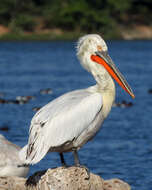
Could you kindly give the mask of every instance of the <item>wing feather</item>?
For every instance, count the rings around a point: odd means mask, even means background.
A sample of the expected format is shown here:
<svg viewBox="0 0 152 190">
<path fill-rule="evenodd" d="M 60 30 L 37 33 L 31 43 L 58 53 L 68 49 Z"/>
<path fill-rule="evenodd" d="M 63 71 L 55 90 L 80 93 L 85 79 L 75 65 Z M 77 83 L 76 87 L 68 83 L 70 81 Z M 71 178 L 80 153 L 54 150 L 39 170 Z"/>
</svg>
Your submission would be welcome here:
<svg viewBox="0 0 152 190">
<path fill-rule="evenodd" d="M 29 141 L 28 144 L 26 158 L 26 162 L 32 164 L 36 163 L 42 159 L 51 147 L 58 147 L 69 141 L 71 141 L 79 136 L 89 125 L 95 118 L 97 113 L 98 113 L 102 106 L 102 98 L 101 94 L 97 93 L 93 93 L 87 90 L 81 90 L 73 91 L 62 96 L 56 99 L 48 104 L 38 111 L 31 121 Z"/>
</svg>

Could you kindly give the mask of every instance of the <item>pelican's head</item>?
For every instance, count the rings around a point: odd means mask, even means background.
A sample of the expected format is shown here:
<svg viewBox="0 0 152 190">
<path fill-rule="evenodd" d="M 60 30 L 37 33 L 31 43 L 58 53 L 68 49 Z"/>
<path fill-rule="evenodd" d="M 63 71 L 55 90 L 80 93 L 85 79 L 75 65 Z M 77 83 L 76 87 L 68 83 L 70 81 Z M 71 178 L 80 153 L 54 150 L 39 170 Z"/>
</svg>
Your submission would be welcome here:
<svg viewBox="0 0 152 190">
<path fill-rule="evenodd" d="M 118 69 L 116 67 L 112 60 L 108 54 L 108 50 L 107 46 L 105 42 L 99 35 L 95 34 L 90 34 L 82 37 L 78 40 L 77 49 L 77 55 L 79 59 L 82 66 L 87 70 L 95 75 L 97 72 L 97 76 L 98 75 L 100 71 L 101 75 L 104 75 L 105 72 L 110 74 L 112 78 L 114 78 L 118 83 L 127 93 L 131 95 L 132 99 L 133 98 L 135 97 L 130 87 L 125 79 Z"/>
</svg>

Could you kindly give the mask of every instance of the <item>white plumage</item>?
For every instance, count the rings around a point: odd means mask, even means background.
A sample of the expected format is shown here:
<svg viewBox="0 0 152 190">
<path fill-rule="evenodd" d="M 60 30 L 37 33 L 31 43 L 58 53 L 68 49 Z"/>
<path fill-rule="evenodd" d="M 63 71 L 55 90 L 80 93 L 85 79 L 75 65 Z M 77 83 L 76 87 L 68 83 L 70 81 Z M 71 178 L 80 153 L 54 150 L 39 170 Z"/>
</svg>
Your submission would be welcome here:
<svg viewBox="0 0 152 190">
<path fill-rule="evenodd" d="M 0 134 L 0 177 L 13 176 L 26 177 L 29 170 L 29 167 L 25 166 L 23 162 L 23 161 L 20 160 L 19 156 L 19 152 L 21 148 L 14 144 L 8 141 L 4 136 Z"/>
<path fill-rule="evenodd" d="M 83 37 L 78 41 L 77 50 L 77 55 L 83 67 L 90 72 L 91 72 L 97 82 L 95 86 L 90 87 L 86 89 L 78 90 L 67 93 L 59 97 L 46 105 L 39 110 L 32 119 L 30 128 L 28 144 L 20 153 L 20 157 L 24 160 L 25 163 L 34 164 L 38 162 L 45 156 L 48 151 L 52 152 L 54 151 L 59 152 L 61 157 L 63 152 L 74 151 L 75 162 L 78 166 L 79 163 L 77 155 L 77 150 L 80 148 L 95 135 L 101 126 L 102 123 L 109 113 L 115 97 L 115 86 L 110 73 L 104 65 L 93 59 L 100 58 L 99 62 L 103 62 L 111 67 L 112 71 L 117 74 L 118 78 L 122 81 L 120 81 L 125 87 L 127 92 L 134 97 L 130 87 L 114 65 L 111 60 L 107 53 L 107 48 L 106 44 L 102 38 L 99 35 L 91 34 Z M 62 157 L 61 159 L 62 163 L 64 162 Z"/>
</svg>

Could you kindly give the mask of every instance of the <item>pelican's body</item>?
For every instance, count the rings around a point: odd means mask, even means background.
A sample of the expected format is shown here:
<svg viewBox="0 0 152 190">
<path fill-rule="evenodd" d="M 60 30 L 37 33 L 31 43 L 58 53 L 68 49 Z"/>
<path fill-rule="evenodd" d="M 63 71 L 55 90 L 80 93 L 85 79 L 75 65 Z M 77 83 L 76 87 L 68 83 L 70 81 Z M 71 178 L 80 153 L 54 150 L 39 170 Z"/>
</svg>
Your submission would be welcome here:
<svg viewBox="0 0 152 190">
<path fill-rule="evenodd" d="M 77 51 L 77 55 L 83 67 L 90 72 L 91 72 L 97 82 L 95 86 L 90 87 L 86 89 L 78 90 L 67 93 L 59 97 L 43 107 L 36 113 L 31 122 L 30 130 L 30 134 L 28 144 L 21 152 L 20 156 L 24 159 L 26 163 L 33 164 L 39 162 L 45 155 L 48 151 L 52 152 L 55 151 L 60 153 L 62 162 L 62 152 L 73 151 L 75 152 L 80 148 L 88 141 L 91 140 L 100 128 L 104 120 L 107 116 L 111 109 L 113 102 L 115 98 L 115 86 L 113 81 L 110 75 L 109 76 L 110 71 L 107 71 L 104 67 L 100 65 L 103 60 L 104 63 L 109 62 L 113 64 L 111 60 L 106 53 L 107 51 L 107 47 L 104 41 L 100 36 L 92 34 L 93 35 L 87 35 L 81 38 L 78 43 Z M 120 77 L 124 86 L 121 86 L 132 95 L 132 92 L 122 75 Z M 111 67 L 117 75 L 117 79 L 119 77 L 119 73 L 117 69 L 112 65 Z M 77 156 L 75 153 L 75 163 L 79 165 Z M 101 60 L 95 60 L 99 58 L 99 56 Z"/>
<path fill-rule="evenodd" d="M 14 144 L 8 141 L 5 137 L 0 134 L 0 177 L 13 176 L 26 177 L 29 170 L 29 168 L 23 164 L 23 163 L 19 157 L 19 152 L 21 148 Z"/>
</svg>

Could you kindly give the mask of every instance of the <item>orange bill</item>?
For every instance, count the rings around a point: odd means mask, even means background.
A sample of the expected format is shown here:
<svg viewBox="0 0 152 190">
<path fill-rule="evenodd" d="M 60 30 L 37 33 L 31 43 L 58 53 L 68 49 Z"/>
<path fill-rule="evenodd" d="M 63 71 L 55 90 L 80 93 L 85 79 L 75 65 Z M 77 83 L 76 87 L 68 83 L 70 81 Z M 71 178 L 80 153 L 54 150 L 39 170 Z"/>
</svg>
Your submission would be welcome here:
<svg viewBox="0 0 152 190">
<path fill-rule="evenodd" d="M 91 55 L 91 60 L 95 62 L 104 66 L 104 67 L 109 73 L 117 82 L 132 98 L 136 98 L 135 97 L 132 91 L 132 90 L 123 76 L 112 61 L 110 57 L 107 53 L 108 52 L 96 52 L 96 55 Z"/>
</svg>

